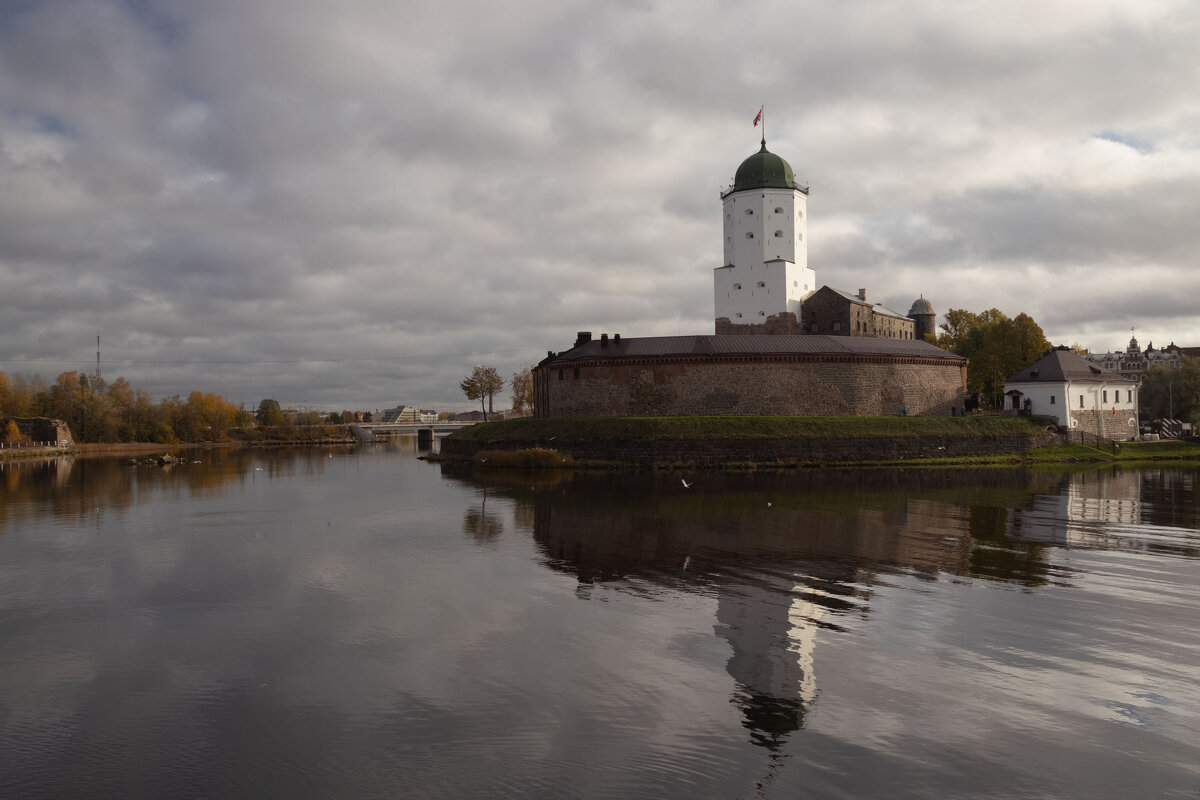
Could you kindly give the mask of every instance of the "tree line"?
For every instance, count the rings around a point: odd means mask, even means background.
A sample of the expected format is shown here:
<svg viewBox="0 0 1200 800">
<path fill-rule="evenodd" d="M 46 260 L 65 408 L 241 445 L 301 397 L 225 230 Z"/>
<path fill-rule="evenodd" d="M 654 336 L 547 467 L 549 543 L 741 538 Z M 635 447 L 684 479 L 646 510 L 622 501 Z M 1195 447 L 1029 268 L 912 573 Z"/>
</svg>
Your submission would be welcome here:
<svg viewBox="0 0 1200 800">
<path fill-rule="evenodd" d="M 29 378 L 19 374 L 10 375 L 0 370 L 0 418 L 48 417 L 62 420 L 68 424 L 76 441 L 86 443 L 115 443 L 142 442 L 166 444 L 226 440 L 229 429 L 250 427 L 257 421 L 260 425 L 321 424 L 325 419 L 317 412 L 290 417 L 284 415 L 276 400 L 264 400 L 255 414 L 219 395 L 194 391 L 185 398 L 175 395 L 155 402 L 149 393 L 134 389 L 123 376 L 110 383 L 100 377 L 76 371 L 63 372 L 49 385 L 39 374 Z"/>
<path fill-rule="evenodd" d="M 1041 328 L 1028 314 L 1022 313 L 1012 319 L 996 308 L 977 313 L 964 309 L 951 308 L 945 315 L 946 321 L 940 326 L 936 344 L 946 350 L 968 358 L 967 391 L 994 405 L 998 406 L 1005 379 L 1035 362 L 1047 353 L 1051 347 Z"/>
</svg>

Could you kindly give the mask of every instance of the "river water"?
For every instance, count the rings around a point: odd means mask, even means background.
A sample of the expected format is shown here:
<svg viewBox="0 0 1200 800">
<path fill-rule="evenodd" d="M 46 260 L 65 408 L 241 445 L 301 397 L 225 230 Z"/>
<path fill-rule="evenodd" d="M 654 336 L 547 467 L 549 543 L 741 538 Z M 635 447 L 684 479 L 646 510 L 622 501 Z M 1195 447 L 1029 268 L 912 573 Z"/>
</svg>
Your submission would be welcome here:
<svg viewBox="0 0 1200 800">
<path fill-rule="evenodd" d="M 188 463 L 164 468 L 99 458 L 0 463 L 0 798 L 510 797 L 556 798 L 1013 797 L 1200 797 L 1200 483 L 1196 467 L 1062 472 L 1015 470 L 900 470 L 731 473 L 530 473 L 445 468 L 419 459 L 412 439 L 354 449 L 191 451 Z"/>
</svg>

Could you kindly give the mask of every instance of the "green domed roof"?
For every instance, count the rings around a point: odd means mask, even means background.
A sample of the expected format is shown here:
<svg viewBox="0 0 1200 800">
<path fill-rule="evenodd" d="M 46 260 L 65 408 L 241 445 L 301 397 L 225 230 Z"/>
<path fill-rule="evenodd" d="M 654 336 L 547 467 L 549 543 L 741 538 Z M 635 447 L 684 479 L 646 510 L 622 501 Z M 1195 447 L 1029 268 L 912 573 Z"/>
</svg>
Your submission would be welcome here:
<svg viewBox="0 0 1200 800">
<path fill-rule="evenodd" d="M 796 189 L 792 168 L 784 159 L 768 151 L 764 139 L 760 151 L 743 161 L 736 171 L 734 183 L 731 191 L 762 188 L 777 188 Z"/>
</svg>

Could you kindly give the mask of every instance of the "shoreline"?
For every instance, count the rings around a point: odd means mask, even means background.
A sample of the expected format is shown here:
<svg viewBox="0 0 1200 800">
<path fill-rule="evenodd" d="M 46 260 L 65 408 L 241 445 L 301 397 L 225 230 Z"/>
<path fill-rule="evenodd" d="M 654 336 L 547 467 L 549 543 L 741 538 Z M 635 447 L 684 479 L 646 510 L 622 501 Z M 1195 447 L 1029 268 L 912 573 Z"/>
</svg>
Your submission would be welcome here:
<svg viewBox="0 0 1200 800">
<path fill-rule="evenodd" d="M 441 452 L 427 457 L 431 461 L 474 464 L 488 468 L 649 469 L 775 469 L 1000 466 L 1152 462 L 1200 460 L 1200 444 L 1185 441 L 1068 443 L 1079 435 L 1068 436 L 1051 429 L 1041 420 L 1024 417 L 976 417 L 960 418 L 900 417 L 691 417 L 514 419 L 482 424 L 456 432 L 442 440 Z"/>
</svg>

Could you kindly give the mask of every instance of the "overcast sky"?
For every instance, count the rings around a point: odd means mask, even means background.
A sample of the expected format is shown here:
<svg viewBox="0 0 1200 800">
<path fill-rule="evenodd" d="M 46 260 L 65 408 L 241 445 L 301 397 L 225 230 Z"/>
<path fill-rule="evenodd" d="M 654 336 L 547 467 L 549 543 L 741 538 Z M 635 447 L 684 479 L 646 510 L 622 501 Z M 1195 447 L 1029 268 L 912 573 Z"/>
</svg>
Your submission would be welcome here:
<svg viewBox="0 0 1200 800">
<path fill-rule="evenodd" d="M 494 364 L 504 376 L 572 344 L 576 330 L 646 336 L 713 332 L 712 270 L 722 259 L 721 191 L 760 141 L 752 117 L 765 104 L 767 144 L 809 185 L 809 260 L 819 283 L 856 291 L 903 312 L 922 293 L 940 314 L 952 307 L 1031 314 L 1052 341 L 1103 351 L 1125 347 L 1133 326 L 1140 344 L 1200 346 L 1200 277 L 1196 241 L 1200 209 L 1200 5 L 1193 2 L 876 2 L 872 0 L 407 2 L 388 0 L 0 0 L 0 370 L 51 378 L 68 369 L 94 370 L 97 333 L 106 380 L 122 375 L 157 398 L 198 389 L 255 405 L 264 397 L 315 408 L 469 408 L 457 385 L 474 363 Z"/>
</svg>

